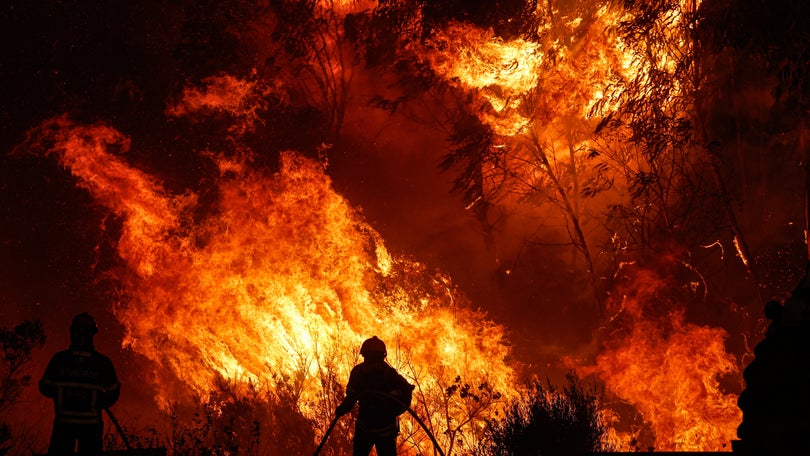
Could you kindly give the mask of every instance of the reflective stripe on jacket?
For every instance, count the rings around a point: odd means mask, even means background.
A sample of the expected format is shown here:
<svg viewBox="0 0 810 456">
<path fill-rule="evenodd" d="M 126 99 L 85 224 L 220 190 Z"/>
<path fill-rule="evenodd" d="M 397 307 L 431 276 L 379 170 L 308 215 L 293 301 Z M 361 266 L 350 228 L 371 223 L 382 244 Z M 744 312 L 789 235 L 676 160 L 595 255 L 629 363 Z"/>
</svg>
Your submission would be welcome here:
<svg viewBox="0 0 810 456">
<path fill-rule="evenodd" d="M 101 411 L 113 405 L 119 397 L 120 387 L 113 365 L 108 358 L 94 351 L 69 349 L 58 353 L 51 359 L 39 384 L 42 394 L 53 399 L 55 410 L 55 420 L 62 423 L 81 424 L 97 424 L 101 422 Z"/>
</svg>

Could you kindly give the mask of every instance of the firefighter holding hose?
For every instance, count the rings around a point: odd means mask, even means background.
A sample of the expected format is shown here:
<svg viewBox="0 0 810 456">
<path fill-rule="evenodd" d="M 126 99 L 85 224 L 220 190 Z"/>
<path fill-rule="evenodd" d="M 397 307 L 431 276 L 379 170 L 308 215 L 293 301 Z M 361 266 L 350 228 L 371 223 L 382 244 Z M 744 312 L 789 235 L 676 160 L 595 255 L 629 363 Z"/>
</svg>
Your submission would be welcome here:
<svg viewBox="0 0 810 456">
<path fill-rule="evenodd" d="M 386 347 L 383 341 L 375 336 L 363 342 L 360 353 L 365 360 L 352 369 L 346 389 L 346 397 L 336 409 L 335 414 L 339 417 L 348 413 L 359 403 L 358 417 L 355 426 L 355 433 L 353 439 L 353 456 L 368 456 L 373 446 L 379 456 L 396 456 L 396 438 L 399 433 L 398 416 L 408 409 L 414 387 L 391 366 L 385 360 L 387 354 Z"/>
<path fill-rule="evenodd" d="M 50 361 L 39 384 L 40 393 L 54 401 L 55 417 L 48 451 L 50 455 L 72 455 L 78 441 L 78 455 L 101 455 L 103 432 L 102 410 L 111 406 L 119 399 L 120 385 L 112 362 L 105 356 L 95 351 L 92 339 L 98 330 L 95 320 L 89 313 L 82 313 L 73 318 L 70 328 L 70 347 L 66 350 L 56 353 Z"/>
</svg>

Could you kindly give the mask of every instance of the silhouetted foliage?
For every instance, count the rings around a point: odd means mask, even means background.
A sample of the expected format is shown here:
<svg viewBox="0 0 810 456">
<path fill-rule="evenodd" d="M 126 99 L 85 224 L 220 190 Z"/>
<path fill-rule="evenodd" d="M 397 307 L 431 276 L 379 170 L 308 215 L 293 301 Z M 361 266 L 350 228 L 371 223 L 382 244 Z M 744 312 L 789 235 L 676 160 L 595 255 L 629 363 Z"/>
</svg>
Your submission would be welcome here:
<svg viewBox="0 0 810 456">
<path fill-rule="evenodd" d="M 678 2 L 663 0 L 648 2 L 626 0 L 621 2 L 629 17 L 619 23 L 617 31 L 628 47 L 633 50 L 642 67 L 632 80 L 624 82 L 623 101 L 617 116 L 610 122 L 619 122 L 629 128 L 629 142 L 642 146 L 650 162 L 654 162 L 660 154 L 666 153 L 668 149 L 687 147 L 693 139 L 694 131 L 691 119 L 693 103 L 693 97 L 703 81 L 704 75 L 695 60 L 698 52 L 691 31 L 696 17 L 694 13 L 678 7 Z M 659 62 L 665 57 L 669 63 L 665 66 Z"/>
<path fill-rule="evenodd" d="M 2 376 L 0 386 L 0 409 L 17 399 L 22 389 L 30 384 L 31 376 L 24 373 L 21 369 L 26 362 L 30 361 L 33 350 L 41 348 L 45 342 L 45 335 L 42 322 L 38 320 L 26 320 L 12 329 L 0 328 L 0 350 L 2 354 Z"/>
<path fill-rule="evenodd" d="M 325 26 L 324 19 L 317 16 L 315 10 L 318 2 L 311 0 L 292 1 L 284 0 L 275 0 L 270 2 L 271 7 L 278 20 L 277 24 L 271 35 L 272 39 L 280 43 L 283 50 L 293 58 L 307 57 L 311 50 L 311 37 L 317 34 L 319 27 Z"/>
<path fill-rule="evenodd" d="M 611 451 L 606 441 L 607 429 L 599 412 L 599 399 L 596 394 L 585 389 L 575 376 L 569 374 L 567 386 L 560 390 L 549 383 L 545 386 L 537 380 L 528 388 L 528 396 L 514 401 L 507 407 L 502 420 L 491 420 L 486 432 L 487 442 L 476 451 L 479 456 L 568 455 L 583 455 L 597 451 Z"/>
<path fill-rule="evenodd" d="M 27 374 L 24 369 L 25 364 L 31 360 L 32 352 L 43 347 L 45 342 L 45 334 L 41 320 L 26 320 L 11 329 L 4 327 L 0 329 L 0 353 L 2 357 L 2 364 L 0 364 L 0 412 L 17 400 L 23 389 L 31 383 L 31 375 Z M 0 455 L 6 454 L 12 447 L 5 443 L 12 438 L 11 427 L 5 423 L 0 423 Z"/>
<path fill-rule="evenodd" d="M 269 3 L 269 9 L 274 19 L 274 27 L 269 36 L 275 44 L 265 62 L 265 70 L 275 77 L 280 76 L 289 82 L 288 88 L 293 104 L 305 104 L 318 110 L 329 134 L 325 141 L 330 144 L 339 136 L 344 120 L 353 74 L 353 67 L 359 63 L 355 50 L 351 48 L 351 37 L 347 34 L 346 23 L 350 23 L 332 3 L 309 0 L 275 0 Z"/>
<path fill-rule="evenodd" d="M 497 404 L 501 402 L 502 396 L 486 380 L 475 385 L 464 381 L 458 375 L 449 386 L 445 388 L 445 394 L 446 408 L 450 408 L 451 402 L 458 408 L 463 409 L 462 419 L 456 420 L 448 416 L 446 422 L 438 428 L 446 438 L 447 446 L 444 450 L 446 455 L 451 456 L 457 444 L 459 446 L 466 441 L 471 446 L 477 447 L 486 436 L 479 432 L 481 422 L 488 422 Z"/>
<path fill-rule="evenodd" d="M 727 178 L 720 171 L 715 140 L 705 126 L 705 118 L 714 100 L 717 78 L 712 76 L 712 62 L 694 30 L 700 17 L 691 7 L 671 0 L 641 1 L 625 0 L 617 2 L 626 14 L 617 27 L 617 33 L 633 56 L 637 71 L 629 78 L 615 81 L 605 93 L 621 94 L 614 99 L 621 101 L 616 110 L 606 114 L 597 126 L 595 144 L 588 156 L 594 172 L 584 188 L 584 194 L 590 197 L 619 185 L 630 199 L 610 206 L 605 212 L 607 225 L 624 243 L 622 253 L 635 259 L 658 255 L 673 244 L 691 246 L 716 238 L 729 230 L 734 234 L 745 257 L 750 257 L 742 230 L 737 222 L 725 182 Z M 603 100 L 595 105 L 593 113 L 601 113 Z"/>
<path fill-rule="evenodd" d="M 774 95 L 778 100 L 782 95 L 792 96 L 809 90 L 807 74 L 807 66 L 810 61 L 810 3 L 803 0 L 781 0 L 777 1 L 755 0 L 711 0 L 702 2 L 700 10 L 702 18 L 700 31 L 705 40 L 718 52 L 726 46 L 746 54 L 752 55 L 763 63 L 767 70 L 778 76 L 778 84 L 774 89 Z"/>
<path fill-rule="evenodd" d="M 468 204 L 472 203 L 485 196 L 483 182 L 483 166 L 493 156 L 491 148 L 493 139 L 493 134 L 490 128 L 483 124 L 478 117 L 469 113 L 465 113 L 454 123 L 454 129 L 449 138 L 451 148 L 440 164 L 442 171 L 454 170 L 457 174 L 452 191 L 460 193 Z"/>
<path fill-rule="evenodd" d="M 273 391 L 251 385 L 246 387 L 234 385 L 222 380 L 216 389 L 205 402 L 196 406 L 172 404 L 166 412 L 164 424 L 160 426 L 151 424 L 141 430 L 123 429 L 131 448 L 152 448 L 163 447 L 174 455 L 299 454 L 311 454 L 315 447 L 315 422 L 304 415 L 299 408 L 293 385 L 286 383 L 280 385 Z M 337 435 L 330 440 L 330 450 L 322 454 L 350 454 L 350 442 Z M 124 443 L 113 429 L 108 429 L 104 439 L 107 450 L 124 449 Z"/>
<path fill-rule="evenodd" d="M 263 2 L 251 2 L 243 0 L 197 0 L 187 5 L 185 12 L 186 17 L 182 26 L 180 42 L 173 51 L 173 56 L 179 61 L 181 69 L 185 74 L 193 79 L 200 79 L 224 71 L 239 73 L 244 72 L 250 60 L 241 37 L 242 28 L 250 26 L 252 21 L 266 12 Z"/>
</svg>

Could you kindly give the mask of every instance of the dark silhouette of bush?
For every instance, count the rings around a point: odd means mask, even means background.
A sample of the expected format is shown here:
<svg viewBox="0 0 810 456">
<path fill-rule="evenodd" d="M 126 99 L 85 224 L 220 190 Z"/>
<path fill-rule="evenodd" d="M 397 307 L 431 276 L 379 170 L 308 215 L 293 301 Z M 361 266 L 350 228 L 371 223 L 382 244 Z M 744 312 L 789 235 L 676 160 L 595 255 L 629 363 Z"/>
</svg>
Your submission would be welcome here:
<svg viewBox="0 0 810 456">
<path fill-rule="evenodd" d="M 599 410 L 599 397 L 594 393 L 584 388 L 574 375 L 568 374 L 568 385 L 561 390 L 548 383 L 544 386 L 542 382 L 536 381 L 527 387 L 527 396 L 513 401 L 507 406 L 502 420 L 490 420 L 485 437 L 485 442 L 477 451 L 478 456 L 518 456 L 539 455 L 548 456 L 563 455 L 570 456 L 583 455 L 593 452 L 612 450 L 606 441 L 607 429 Z"/>
<path fill-rule="evenodd" d="M 171 404 L 169 409 L 165 410 L 161 425 L 152 424 L 140 429 L 126 428 L 126 417 L 120 417 L 122 428 L 131 447 L 136 449 L 155 448 L 165 448 L 170 455 L 185 456 L 260 455 L 299 455 L 312 454 L 316 446 L 316 437 L 320 437 L 323 431 L 318 429 L 317 423 L 303 414 L 293 386 L 282 378 L 273 389 L 260 387 L 251 383 L 239 384 L 220 379 L 215 389 L 202 404 Z M 347 429 L 336 431 L 328 446 L 321 454 L 325 456 L 351 454 L 351 431 Z M 105 450 L 124 450 L 126 446 L 116 430 L 108 427 L 105 437 Z M 328 408 L 328 419 L 332 418 L 333 406 Z M 333 397 L 331 404 L 338 403 Z"/>
<path fill-rule="evenodd" d="M 0 327 L 0 413 L 5 410 L 18 399 L 23 389 L 29 385 L 32 380 L 31 375 L 26 372 L 25 366 L 31 359 L 33 350 L 43 348 L 45 341 L 45 335 L 42 322 L 37 319 L 25 321 L 10 329 L 5 327 Z M 12 436 L 12 430 L 9 424 L 0 422 L 0 456 L 8 453 L 11 449 L 10 443 Z"/>
</svg>

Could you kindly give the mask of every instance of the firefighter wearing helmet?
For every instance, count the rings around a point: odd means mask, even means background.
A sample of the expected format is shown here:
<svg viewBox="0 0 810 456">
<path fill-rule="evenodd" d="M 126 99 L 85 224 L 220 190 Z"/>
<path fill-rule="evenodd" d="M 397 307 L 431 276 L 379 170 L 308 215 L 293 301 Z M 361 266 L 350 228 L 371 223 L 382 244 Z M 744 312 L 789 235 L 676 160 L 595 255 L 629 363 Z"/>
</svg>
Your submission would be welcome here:
<svg viewBox="0 0 810 456">
<path fill-rule="evenodd" d="M 66 350 L 56 353 L 50 361 L 39 384 L 40 393 L 54 401 L 55 417 L 48 451 L 50 455 L 72 455 L 78 442 L 78 455 L 101 455 L 103 431 L 102 410 L 112 406 L 119 397 L 120 385 L 112 362 L 105 356 L 95 351 L 92 338 L 99 331 L 94 318 L 89 313 L 81 313 L 74 318 L 70 327 L 70 347 Z"/>
<path fill-rule="evenodd" d="M 353 440 L 353 456 L 368 456 L 373 446 L 379 456 L 396 456 L 396 438 L 399 433 L 398 417 L 409 407 L 414 387 L 392 367 L 385 361 L 387 354 L 384 342 L 375 336 L 362 342 L 360 353 L 365 360 L 352 369 L 346 389 L 346 396 L 335 412 L 337 416 L 345 415 L 354 408 L 355 403 L 359 403 L 357 418 Z"/>
</svg>

